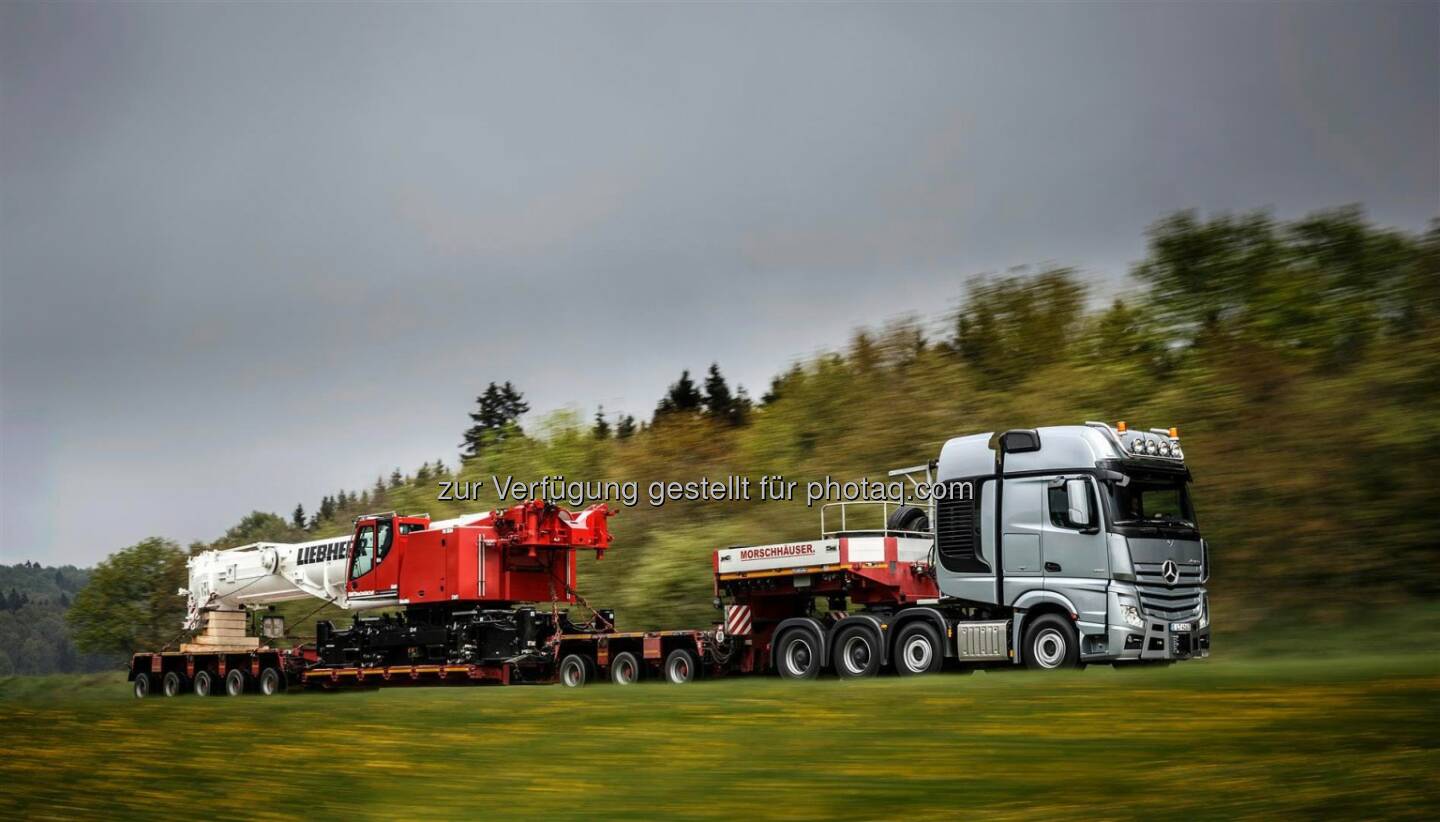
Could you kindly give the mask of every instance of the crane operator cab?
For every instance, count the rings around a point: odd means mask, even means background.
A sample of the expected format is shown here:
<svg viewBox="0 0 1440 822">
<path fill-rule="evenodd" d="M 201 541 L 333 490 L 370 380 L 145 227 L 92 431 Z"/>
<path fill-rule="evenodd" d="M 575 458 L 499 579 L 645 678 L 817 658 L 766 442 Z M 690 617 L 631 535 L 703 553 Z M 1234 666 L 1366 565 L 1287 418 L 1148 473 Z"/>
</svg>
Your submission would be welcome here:
<svg viewBox="0 0 1440 822">
<path fill-rule="evenodd" d="M 376 605 L 383 601 L 398 601 L 399 551 L 395 551 L 397 543 L 410 533 L 427 529 L 430 523 L 428 517 L 409 517 L 388 513 L 357 518 L 351 546 L 346 583 L 347 599 L 358 603 L 374 600 Z"/>
</svg>

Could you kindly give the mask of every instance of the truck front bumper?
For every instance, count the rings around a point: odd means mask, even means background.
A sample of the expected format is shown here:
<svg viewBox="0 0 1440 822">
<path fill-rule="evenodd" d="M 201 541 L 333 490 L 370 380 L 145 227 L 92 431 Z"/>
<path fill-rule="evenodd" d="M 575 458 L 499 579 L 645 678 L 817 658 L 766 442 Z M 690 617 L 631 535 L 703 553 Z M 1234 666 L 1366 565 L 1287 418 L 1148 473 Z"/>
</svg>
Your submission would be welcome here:
<svg viewBox="0 0 1440 822">
<path fill-rule="evenodd" d="M 1109 658 L 1118 661 L 1130 660 L 1149 661 L 1198 659 L 1208 658 L 1210 650 L 1210 625 L 1202 629 L 1195 619 L 1165 623 L 1146 616 L 1144 629 L 1137 629 L 1126 626 L 1109 626 L 1108 633 Z"/>
</svg>

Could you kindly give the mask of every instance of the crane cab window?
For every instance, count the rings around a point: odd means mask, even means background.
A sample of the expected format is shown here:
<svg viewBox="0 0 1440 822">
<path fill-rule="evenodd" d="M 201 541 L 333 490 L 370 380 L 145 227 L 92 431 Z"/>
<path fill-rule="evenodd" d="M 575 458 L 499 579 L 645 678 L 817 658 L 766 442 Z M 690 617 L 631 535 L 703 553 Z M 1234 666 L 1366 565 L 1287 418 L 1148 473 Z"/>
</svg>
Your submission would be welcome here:
<svg viewBox="0 0 1440 822">
<path fill-rule="evenodd" d="M 393 542 L 393 520 L 386 519 L 379 522 L 377 526 L 376 555 L 375 564 L 383 561 L 388 554 Z"/>
<path fill-rule="evenodd" d="M 355 536 L 350 576 L 352 580 L 357 579 L 373 569 L 376 539 L 376 534 L 374 526 L 365 526 L 357 531 Z"/>
</svg>

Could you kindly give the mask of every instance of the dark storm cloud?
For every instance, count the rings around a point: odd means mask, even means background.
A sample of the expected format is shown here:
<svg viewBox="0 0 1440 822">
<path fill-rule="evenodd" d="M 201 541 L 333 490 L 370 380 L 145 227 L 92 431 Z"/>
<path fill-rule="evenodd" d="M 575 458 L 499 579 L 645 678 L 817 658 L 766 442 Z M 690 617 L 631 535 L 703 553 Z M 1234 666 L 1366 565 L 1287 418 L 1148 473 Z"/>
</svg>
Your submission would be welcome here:
<svg viewBox="0 0 1440 822">
<path fill-rule="evenodd" d="M 966 274 L 1052 260 L 1079 265 L 1111 290 L 1143 248 L 1142 228 L 1168 210 L 1274 207 L 1284 214 L 1358 201 L 1379 221 L 1418 229 L 1438 210 L 1437 6 L 1433 3 L 665 6 L 6 4 L 0 10 L 0 436 L 4 476 L 0 561 L 90 562 L 147 534 L 210 538 L 251 508 L 284 510 L 399 467 L 454 454 L 468 402 L 488 380 L 514 379 L 541 411 L 573 403 L 644 414 L 681 368 L 701 369 L 713 359 L 754 390 L 794 357 L 843 342 L 850 328 L 912 310 L 934 315 L 953 303 Z"/>
</svg>

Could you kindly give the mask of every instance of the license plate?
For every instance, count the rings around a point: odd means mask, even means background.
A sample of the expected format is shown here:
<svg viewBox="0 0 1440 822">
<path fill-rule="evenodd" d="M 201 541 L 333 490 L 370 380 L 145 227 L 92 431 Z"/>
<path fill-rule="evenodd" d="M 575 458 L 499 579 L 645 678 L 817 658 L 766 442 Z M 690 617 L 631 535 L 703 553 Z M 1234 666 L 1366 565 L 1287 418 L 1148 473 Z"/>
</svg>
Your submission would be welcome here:
<svg viewBox="0 0 1440 822">
<path fill-rule="evenodd" d="M 1170 628 L 1172 632 L 1191 632 L 1194 626 L 1190 623 L 1171 623 Z"/>
</svg>

